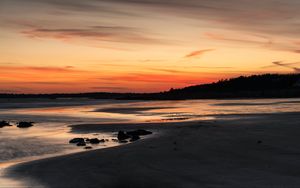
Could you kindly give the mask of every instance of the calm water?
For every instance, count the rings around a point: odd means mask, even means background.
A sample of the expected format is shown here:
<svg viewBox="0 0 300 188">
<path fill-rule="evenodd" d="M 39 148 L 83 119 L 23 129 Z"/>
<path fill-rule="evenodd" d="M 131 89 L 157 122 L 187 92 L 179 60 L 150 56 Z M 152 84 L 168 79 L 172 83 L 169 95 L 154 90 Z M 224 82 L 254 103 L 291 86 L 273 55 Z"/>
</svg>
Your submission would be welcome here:
<svg viewBox="0 0 300 188">
<path fill-rule="evenodd" d="M 300 99 L 266 99 L 244 100 L 197 100 L 175 101 L 131 101 L 72 99 L 38 100 L 8 100 L 0 99 L 0 120 L 7 120 L 14 123 L 18 121 L 32 121 L 36 123 L 35 126 L 27 129 L 20 129 L 14 126 L 0 129 L 0 172 L 8 166 L 17 162 L 32 160 L 37 158 L 73 152 L 83 151 L 84 150 L 73 145 L 68 144 L 68 140 L 74 137 L 94 137 L 110 139 L 114 137 L 115 133 L 105 133 L 78 134 L 70 133 L 69 125 L 76 124 L 98 123 L 139 122 L 156 122 L 177 121 L 200 120 L 213 119 L 232 114 L 253 114 L 270 113 L 293 112 L 300 112 Z M 119 145 L 116 142 L 110 141 L 95 148 L 101 148 Z M 0 186 L 9 185 L 9 182 L 0 181 Z"/>
</svg>

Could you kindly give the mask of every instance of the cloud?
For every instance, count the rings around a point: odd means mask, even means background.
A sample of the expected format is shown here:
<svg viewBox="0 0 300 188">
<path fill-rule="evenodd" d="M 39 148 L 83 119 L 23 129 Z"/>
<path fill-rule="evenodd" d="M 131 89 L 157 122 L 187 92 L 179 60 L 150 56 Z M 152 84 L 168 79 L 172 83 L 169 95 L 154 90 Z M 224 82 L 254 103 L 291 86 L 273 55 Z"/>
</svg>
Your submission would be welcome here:
<svg viewBox="0 0 300 188">
<path fill-rule="evenodd" d="M 0 87 L 9 90 L 13 90 L 18 88 L 18 93 L 26 92 L 27 93 L 43 93 L 62 92 L 79 91 L 83 88 L 85 89 L 91 86 L 90 79 L 94 78 L 99 75 L 99 72 L 95 72 L 76 68 L 69 66 L 0 66 Z"/>
<path fill-rule="evenodd" d="M 300 73 L 300 68 L 293 65 L 295 65 L 300 64 L 300 62 L 288 63 L 283 63 L 283 61 L 275 61 L 271 63 L 273 64 L 272 65 L 261 67 L 264 68 L 268 68 L 272 67 L 277 66 L 288 68 L 294 70 L 294 72 L 299 73 Z"/>
<path fill-rule="evenodd" d="M 25 0 L 10 0 L 8 1 L 0 2 L 2 6 L 26 6 L 27 9 L 33 8 L 38 9 L 43 9 L 42 11 L 47 13 L 51 12 L 57 14 L 57 13 L 80 12 L 89 12 L 93 13 L 94 12 L 99 13 L 99 12 L 107 14 L 124 15 L 122 16 L 129 15 L 133 15 L 128 11 L 120 9 L 116 9 L 116 8 L 111 6 L 111 2 L 110 4 L 109 1 L 103 0 L 83 0 L 85 1 L 79 0 L 26 0 L 25 4 L 23 4 Z M 53 11 L 48 11 L 48 10 L 52 10 Z"/>
<path fill-rule="evenodd" d="M 116 87 L 112 86 L 95 86 L 97 87 L 92 87 L 90 88 L 96 90 L 111 91 L 125 91 L 129 89 L 125 87 L 120 87 L 114 86 Z"/>
<path fill-rule="evenodd" d="M 257 46 L 273 50 L 286 51 L 294 53 L 300 53 L 300 52 L 297 42 L 292 42 L 289 40 L 294 40 L 293 38 L 289 39 L 285 36 L 281 36 L 277 37 L 273 35 L 269 36 L 265 34 L 264 35 L 253 33 L 245 33 L 233 31 L 227 32 L 229 31 L 225 32 L 221 33 L 223 34 L 216 32 L 205 32 L 204 35 L 205 38 L 217 41 L 222 41 L 227 44 L 231 44 L 238 45 L 245 47 L 245 45 L 249 46 L 253 46 L 257 47 Z M 284 39 L 280 38 L 284 37 Z"/>
<path fill-rule="evenodd" d="M 186 1 L 179 0 L 111 0 L 111 1 L 120 3 L 131 4 L 159 14 L 172 15 L 178 17 L 187 17 L 194 20 L 195 24 L 199 23 L 200 28 L 205 21 L 205 29 L 210 33 L 210 37 L 223 42 L 232 43 L 243 43 L 243 45 L 251 45 L 256 44 L 272 50 L 281 50 L 295 53 L 299 53 L 297 46 L 289 41 L 297 40 L 299 37 L 300 24 L 298 22 L 300 18 L 300 2 L 295 0 L 287 0 L 285 1 L 269 0 L 256 1 L 250 0 L 184 0 Z M 216 34 L 212 35 L 215 30 L 224 31 L 233 31 L 237 33 L 244 33 L 244 36 L 233 36 L 229 37 Z"/>
<path fill-rule="evenodd" d="M 26 72 L 26 71 L 43 72 L 53 72 L 58 73 L 75 72 L 84 72 L 81 70 L 72 69 L 74 68 L 71 66 L 61 67 L 39 66 L 0 66 L 0 72 L 9 71 L 22 71 Z"/>
<path fill-rule="evenodd" d="M 294 50 L 295 53 L 300 53 L 300 50 Z"/>
<path fill-rule="evenodd" d="M 16 93 L 20 90 L 14 90 L 12 89 L 8 90 L 4 89 L 0 89 L 0 94 L 5 94 L 12 93 Z"/>
<path fill-rule="evenodd" d="M 93 72 L 89 71 L 66 67 L 44 66 L 1 66 L 0 64 L 0 78 L 1 82 L 5 82 L 7 83 L 10 81 L 16 81 L 22 83 L 28 81 L 38 83 L 43 82 L 47 82 L 48 85 L 53 82 L 60 82 L 66 80 L 70 81 L 73 80 L 78 80 L 91 74 L 93 74 Z"/>
<path fill-rule="evenodd" d="M 152 68 L 149 70 L 152 70 L 162 72 L 178 74 L 194 74 L 198 71 L 186 71 L 173 69 L 159 68 Z M 188 68 L 205 69 L 229 69 L 233 67 L 217 67 L 201 66 L 190 66 L 188 67 L 179 67 L 182 68 Z"/>
<path fill-rule="evenodd" d="M 129 73 L 117 75 L 114 75 L 98 78 L 99 80 L 112 81 L 112 80 L 118 83 L 123 83 L 132 85 L 134 82 L 134 85 L 142 85 L 144 86 L 146 82 L 148 86 L 153 84 L 170 86 L 171 85 L 185 86 L 191 84 L 198 84 L 211 82 L 217 80 L 215 79 L 220 79 L 219 74 L 220 76 L 220 72 L 216 73 L 202 72 L 167 72 L 167 71 L 164 73 L 155 73 L 151 72 L 147 73 L 148 72 L 142 73 Z M 238 75 L 235 73 L 226 73 L 223 75 L 229 76 Z"/>
<path fill-rule="evenodd" d="M 300 6 L 299 2 L 295 0 L 278 1 L 274 0 L 264 0 L 260 1 L 246 0 L 226 0 L 222 1 L 218 0 L 171 0 L 110 0 L 110 2 L 115 2 L 136 5 L 144 8 L 157 10 L 158 13 L 165 14 L 170 14 L 187 17 L 195 19 L 206 19 L 210 21 L 215 21 L 216 25 L 223 26 L 235 26 L 230 29 L 241 29 L 249 31 L 257 31 L 261 32 L 282 34 L 283 30 L 287 34 L 296 34 L 296 28 L 288 27 L 281 27 L 284 25 L 294 26 L 299 29 L 299 25 L 292 21 L 293 18 L 299 18 L 300 14 L 298 10 Z M 284 21 L 286 22 L 279 22 Z"/>
<path fill-rule="evenodd" d="M 254 35 L 240 35 L 242 34 L 237 35 L 236 33 L 232 34 L 234 36 L 230 36 L 230 34 L 229 33 L 225 34 L 214 33 L 210 32 L 206 32 L 205 34 L 204 32 L 204 36 L 210 39 L 222 41 L 227 41 L 235 43 L 241 43 L 252 44 L 256 44 L 263 45 L 272 44 L 272 41 L 266 37 L 262 36 Z"/>
<path fill-rule="evenodd" d="M 187 74 L 191 73 L 191 74 L 196 72 L 186 71 L 184 71 L 172 69 L 157 68 L 152 68 L 149 70 L 152 70 L 162 72 L 174 74 Z"/>
<path fill-rule="evenodd" d="M 13 65 L 18 64 L 20 63 L 14 62 L 0 62 L 0 65 Z"/>
<path fill-rule="evenodd" d="M 273 64 L 279 66 L 293 69 L 295 72 L 300 72 L 300 68 L 293 66 L 291 65 L 298 64 L 299 64 L 299 62 L 297 63 L 285 63 L 278 61 L 274 62 L 272 62 Z"/>
<path fill-rule="evenodd" d="M 48 10 L 77 11 L 93 14 L 104 15 L 112 17 L 124 17 L 124 15 L 130 16 L 129 18 L 145 17 L 145 13 L 151 13 L 157 15 L 169 15 L 181 17 L 186 17 L 201 21 L 205 21 L 213 23 L 215 28 L 227 28 L 230 30 L 241 30 L 249 32 L 254 32 L 271 34 L 283 34 L 287 35 L 298 36 L 300 26 L 297 21 L 300 15 L 299 11 L 300 3 L 296 0 L 287 0 L 283 1 L 271 0 L 263 0 L 259 1 L 247 0 L 184 0 L 125 0 L 66 0 L 26 0 L 26 3 L 37 9 L 43 8 L 43 10 Z M 22 6 L 24 1 L 25 0 L 12 0 L 4 2 L 3 6 L 8 5 Z"/>
<path fill-rule="evenodd" d="M 76 40 L 87 40 L 99 42 L 112 42 L 123 43 L 146 44 L 166 44 L 170 42 L 162 39 L 155 38 L 148 36 L 145 31 L 141 31 L 140 29 L 132 27 L 110 26 L 92 26 L 84 28 L 54 28 L 56 29 L 48 28 L 35 28 L 27 29 L 20 32 L 30 38 L 50 38 L 68 42 Z"/>
<path fill-rule="evenodd" d="M 81 38 L 102 41 L 119 42 L 141 44 L 161 44 L 166 42 L 155 36 L 163 33 L 167 30 L 158 24 L 156 28 L 156 23 L 153 19 L 168 17 L 179 18 L 183 17 L 191 19 L 195 28 L 205 26 L 205 32 L 215 35 L 211 37 L 224 42 L 256 44 L 267 45 L 268 48 L 279 50 L 285 50 L 299 54 L 298 46 L 293 41 L 298 41 L 300 26 L 299 22 L 300 14 L 300 2 L 296 0 L 263 0 L 259 1 L 247 0 L 148 0 L 63 0 L 25 0 L 12 0 L 8 1 L 1 1 L 0 7 L 5 7 L 0 11 L 4 12 L 0 22 L 4 19 L 9 22 L 22 19 L 31 22 L 35 28 L 24 31 L 29 36 L 44 38 L 54 38 L 59 40 Z M 142 28 L 144 30 L 138 33 L 128 31 L 123 34 L 107 31 L 112 29 L 105 26 L 101 26 L 97 28 L 86 27 L 85 23 L 107 23 L 121 27 L 113 29 L 124 31 L 122 27 L 130 25 Z M 248 34 L 244 37 L 238 37 L 216 36 L 215 31 L 232 31 Z M 146 31 L 154 29 L 154 32 L 145 35 Z M 265 36 L 263 37 L 252 40 L 253 36 Z M 63 12 L 62 16 L 57 14 L 58 11 Z M 183 26 L 179 19 L 178 25 Z M 160 35 L 164 38 L 169 37 Z"/>
<path fill-rule="evenodd" d="M 22 84 L 26 84 L 33 85 L 31 84 L 40 85 L 60 85 L 71 84 L 68 82 L 58 82 L 44 81 L 38 81 L 34 82 L 22 82 Z"/>
<path fill-rule="evenodd" d="M 198 57 L 204 54 L 205 53 L 216 50 L 214 49 L 206 49 L 202 50 L 194 51 L 184 56 L 185 58 Z"/>
</svg>

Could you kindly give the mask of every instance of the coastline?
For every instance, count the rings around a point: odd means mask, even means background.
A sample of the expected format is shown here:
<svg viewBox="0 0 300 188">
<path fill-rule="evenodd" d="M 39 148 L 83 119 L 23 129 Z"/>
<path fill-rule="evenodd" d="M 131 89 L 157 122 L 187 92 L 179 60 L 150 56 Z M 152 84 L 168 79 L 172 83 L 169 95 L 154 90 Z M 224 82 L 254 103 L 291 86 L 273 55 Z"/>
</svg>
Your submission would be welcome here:
<svg viewBox="0 0 300 188">
<path fill-rule="evenodd" d="M 154 136 L 133 143 L 111 148 L 95 150 L 23 163 L 9 168 L 6 175 L 26 182 L 32 186 L 42 185 L 53 188 L 60 187 L 176 187 L 275 187 L 297 187 L 300 183 L 300 156 L 300 129 L 299 125 L 300 119 L 299 113 L 248 116 L 244 116 L 226 119 L 218 119 L 213 121 L 183 122 L 165 126 L 160 125 L 164 129 L 159 129 L 159 124 L 157 127 L 164 135 Z M 81 129 L 89 129 L 88 126 L 81 125 Z M 137 127 L 143 129 L 142 125 Z"/>
</svg>

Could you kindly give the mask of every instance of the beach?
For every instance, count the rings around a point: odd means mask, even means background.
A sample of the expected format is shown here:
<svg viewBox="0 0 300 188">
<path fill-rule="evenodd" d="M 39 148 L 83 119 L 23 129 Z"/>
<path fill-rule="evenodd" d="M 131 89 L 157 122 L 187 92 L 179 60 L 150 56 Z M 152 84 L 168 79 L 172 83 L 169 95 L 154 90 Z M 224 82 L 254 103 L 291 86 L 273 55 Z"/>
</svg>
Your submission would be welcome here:
<svg viewBox="0 0 300 188">
<path fill-rule="evenodd" d="M 221 120 L 214 120 L 175 123 L 165 126 L 161 124 L 152 124 L 151 128 L 155 131 L 154 135 L 134 143 L 120 146 L 40 160 L 18 165 L 9 169 L 9 176 L 24 180 L 32 187 L 42 185 L 50 187 L 170 187 L 297 187 L 300 183 L 300 147 L 299 143 L 300 139 L 300 113 L 280 113 L 282 114 L 248 115 L 231 116 Z M 101 125 L 94 124 L 89 126 L 83 125 L 73 126 L 74 131 L 101 131 Z M 131 124 L 123 126 L 123 130 L 137 128 L 150 128 L 146 125 Z M 108 126 L 103 126 L 105 132 Z"/>
<path fill-rule="evenodd" d="M 300 137 L 300 111 L 298 99 L 224 100 L 152 101 L 133 101 L 69 100 L 64 99 L 38 103 L 33 101 L 13 103 L 8 102 L 0 109 L 0 118 L 15 121 L 23 119 L 36 121 L 34 126 L 24 130 L 13 126 L 1 129 L 0 136 L 3 141 L 1 151 L 1 166 L 0 187 L 47 187 L 51 188 L 70 187 L 142 187 L 264 187 L 297 187 L 300 183 L 299 157 L 300 151 L 299 141 Z M 113 141 L 117 136 L 118 131 L 131 131 L 140 129 L 151 131 L 153 134 L 143 136 L 137 141 L 125 143 L 120 143 Z M 95 137 L 108 139 L 104 144 L 94 145 L 90 151 L 67 142 L 73 137 L 79 137 L 90 138 Z"/>
</svg>

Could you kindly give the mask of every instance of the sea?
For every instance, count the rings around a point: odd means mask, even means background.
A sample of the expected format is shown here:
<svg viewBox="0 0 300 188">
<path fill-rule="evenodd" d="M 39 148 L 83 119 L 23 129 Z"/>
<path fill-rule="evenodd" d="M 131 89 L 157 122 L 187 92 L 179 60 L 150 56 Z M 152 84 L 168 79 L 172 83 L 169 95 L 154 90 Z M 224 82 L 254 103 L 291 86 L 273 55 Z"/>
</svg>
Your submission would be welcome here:
<svg viewBox="0 0 300 188">
<path fill-rule="evenodd" d="M 79 98 L 58 98 L 56 99 L 0 99 L 0 120 L 8 121 L 14 126 L 8 127 L 0 128 L 0 187 L 15 187 L 16 183 L 2 177 L 8 167 L 22 162 L 71 153 L 80 152 L 85 152 L 86 150 L 73 144 L 69 144 L 69 140 L 75 137 L 107 139 L 106 142 L 93 147 L 93 149 L 98 149 L 110 147 L 116 147 L 121 144 L 113 140 L 116 136 L 117 132 L 100 132 L 78 133 L 72 131 L 71 125 L 84 124 L 137 123 L 155 122 L 160 123 L 169 122 L 205 120 L 212 120 L 226 118 L 234 118 L 240 115 L 300 112 L 300 99 L 257 99 L 213 100 L 183 100 L 161 101 L 152 101 L 102 100 Z M 16 126 L 19 121 L 27 121 L 34 122 L 34 127 L 20 129 Z"/>
</svg>

